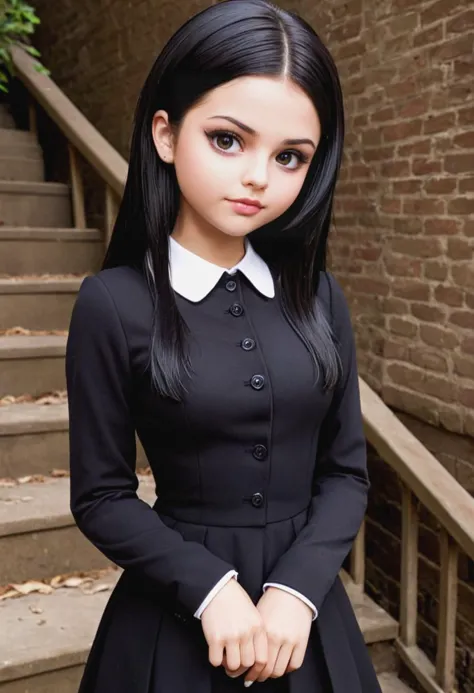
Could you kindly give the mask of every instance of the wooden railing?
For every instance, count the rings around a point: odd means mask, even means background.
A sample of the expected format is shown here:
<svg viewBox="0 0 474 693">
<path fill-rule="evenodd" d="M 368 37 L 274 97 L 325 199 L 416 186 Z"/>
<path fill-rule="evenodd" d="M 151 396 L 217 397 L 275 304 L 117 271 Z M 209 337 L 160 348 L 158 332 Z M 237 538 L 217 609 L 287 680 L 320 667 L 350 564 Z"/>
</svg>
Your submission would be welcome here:
<svg viewBox="0 0 474 693">
<path fill-rule="evenodd" d="M 36 133 L 36 103 L 40 105 L 68 140 L 70 172 L 70 179 L 74 226 L 78 228 L 86 228 L 86 221 L 83 180 L 78 158 L 78 153 L 88 162 L 104 182 L 105 186 L 104 197 L 104 242 L 107 247 L 116 216 L 119 202 L 123 193 L 127 172 L 128 164 L 64 94 L 51 78 L 36 71 L 34 59 L 19 47 L 13 47 L 12 56 L 16 74 L 28 91 L 31 98 L 29 105 L 30 130 Z"/>
<path fill-rule="evenodd" d="M 402 510 L 402 537 L 400 631 L 397 647 L 401 657 L 427 693 L 452 693 L 454 684 L 455 625 L 457 606 L 457 575 L 458 547 L 474 560 L 474 500 L 455 480 L 436 459 L 408 430 L 364 381 L 360 380 L 361 397 L 365 430 L 368 441 L 401 478 L 403 485 Z M 65 135 L 69 144 L 71 187 L 75 227 L 82 228 L 86 226 L 83 185 L 77 159 L 78 151 L 105 182 L 105 243 L 108 243 L 117 208 L 117 202 L 122 195 L 127 173 L 127 163 L 86 119 L 50 78 L 35 71 L 33 59 L 19 48 L 12 51 L 17 74 L 33 98 L 39 103 Z M 440 607 L 436 667 L 431 663 L 416 643 L 417 610 L 418 520 L 418 502 L 422 503 L 436 518 L 442 526 L 440 537 L 441 574 L 439 599 Z M 351 553 L 351 576 L 357 589 L 363 591 L 365 578 L 365 523 L 361 528 Z M 30 126 L 34 131 L 36 121 L 34 103 L 30 108 Z"/>
<path fill-rule="evenodd" d="M 453 693 L 455 684 L 455 633 L 457 607 L 458 571 L 458 554 L 460 548 L 469 558 L 474 559 L 474 500 L 441 464 L 401 422 L 363 380 L 359 378 L 365 432 L 368 441 L 402 480 L 402 507 L 400 600 L 400 635 L 396 643 L 401 658 L 427 693 Z M 436 662 L 434 666 L 417 644 L 418 534 L 419 502 L 440 522 L 440 569 L 438 630 Z M 364 523 L 354 544 L 351 554 L 351 577 L 359 588 L 363 591 L 365 574 Z"/>
</svg>

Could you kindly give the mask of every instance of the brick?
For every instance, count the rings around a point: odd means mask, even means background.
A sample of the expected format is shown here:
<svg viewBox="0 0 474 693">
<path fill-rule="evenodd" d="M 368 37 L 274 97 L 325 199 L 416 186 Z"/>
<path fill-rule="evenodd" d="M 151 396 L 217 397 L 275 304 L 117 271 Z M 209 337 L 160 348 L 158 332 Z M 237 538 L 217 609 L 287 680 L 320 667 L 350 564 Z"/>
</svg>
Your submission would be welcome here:
<svg viewBox="0 0 474 693">
<path fill-rule="evenodd" d="M 418 346 L 410 349 L 410 361 L 415 365 L 423 369 L 426 369 L 441 373 L 448 373 L 449 369 L 447 358 L 437 352 L 430 351 L 425 348 Z"/>
<path fill-rule="evenodd" d="M 474 387 L 466 387 L 460 386 L 459 391 L 459 400 L 461 404 L 470 408 L 474 408 Z"/>
<path fill-rule="evenodd" d="M 465 109 L 460 109 L 458 113 L 458 122 L 459 126 L 474 126 L 474 107 L 470 107 Z"/>
<path fill-rule="evenodd" d="M 445 205 L 444 199 L 437 199 L 420 198 L 416 199 L 407 199 L 403 200 L 403 214 L 412 215 L 438 215 L 443 214 Z"/>
<path fill-rule="evenodd" d="M 403 140 L 420 135 L 422 130 L 422 122 L 420 118 L 416 120 L 412 120 L 382 127 L 382 134 L 384 142 L 388 143 Z"/>
<path fill-rule="evenodd" d="M 392 292 L 392 296 L 395 297 L 408 300 L 423 301 L 428 301 L 430 297 L 430 289 L 426 282 L 403 279 L 401 280 L 394 280 L 391 285 Z"/>
<path fill-rule="evenodd" d="M 471 178 L 461 179 L 459 182 L 459 193 L 465 193 L 474 192 L 474 177 L 469 177 Z"/>
<path fill-rule="evenodd" d="M 461 215 L 465 214 L 467 215 L 474 214 L 474 198 L 464 197 L 458 197 L 447 202 L 447 211 L 448 215 Z"/>
<path fill-rule="evenodd" d="M 373 279 L 366 277 L 358 277 L 353 284 L 353 288 L 354 292 L 358 293 L 377 294 L 375 295 L 385 296 L 388 294 L 389 288 L 387 281 Z"/>
<path fill-rule="evenodd" d="M 430 154 L 432 145 L 432 139 L 426 139 L 424 140 L 420 140 L 416 142 L 400 145 L 397 150 L 397 155 L 402 158 L 417 155 L 426 155 Z"/>
<path fill-rule="evenodd" d="M 411 311 L 413 316 L 420 320 L 427 322 L 441 323 L 445 320 L 446 312 L 437 306 L 420 303 L 413 303 L 411 307 Z"/>
<path fill-rule="evenodd" d="M 382 176 L 390 178 L 394 178 L 405 177 L 410 175 L 410 160 L 397 160 L 390 162 L 384 162 L 381 167 Z"/>
<path fill-rule="evenodd" d="M 448 273 L 448 267 L 445 261 L 440 262 L 438 261 L 432 261 L 424 263 L 424 274 L 426 278 L 431 280 L 442 281 L 446 280 Z"/>
<path fill-rule="evenodd" d="M 392 186 L 392 191 L 394 195 L 401 195 L 410 194 L 412 195 L 420 193 L 422 186 L 422 181 L 414 179 L 408 179 L 404 180 L 393 181 Z"/>
<path fill-rule="evenodd" d="M 352 18 L 346 15 L 346 20 L 328 32 L 328 39 L 330 43 L 340 43 L 345 42 L 351 39 L 359 37 L 362 26 L 362 18 L 358 16 Z"/>
<path fill-rule="evenodd" d="M 418 175 L 423 176 L 435 173 L 440 173 L 442 170 L 442 162 L 439 160 L 431 160 L 427 158 L 417 158 L 413 160 L 412 167 L 412 171 L 414 175 Z"/>
<path fill-rule="evenodd" d="M 394 218 L 393 223 L 393 227 L 396 233 L 400 233 L 405 235 L 408 234 L 417 235 L 421 233 L 423 229 L 423 219 L 419 217 L 400 217 L 398 218 Z"/>
<path fill-rule="evenodd" d="M 371 128 L 361 133 L 361 139 L 363 146 L 379 146 L 382 142 L 382 138 L 380 129 L 376 128 Z"/>
<path fill-rule="evenodd" d="M 380 147 L 364 151 L 364 157 L 365 161 L 369 162 L 382 161 L 389 161 L 393 159 L 395 151 L 395 147 Z"/>
<path fill-rule="evenodd" d="M 428 235 L 450 235 L 457 234 L 460 229 L 460 221 L 453 219 L 429 218 L 430 219 L 425 219 L 423 223 L 424 233 Z"/>
<path fill-rule="evenodd" d="M 468 358 L 455 353 L 452 356 L 453 367 L 455 374 L 459 375 L 459 376 L 472 379 L 474 382 L 474 358 Z M 474 348 L 472 353 L 474 356 Z"/>
<path fill-rule="evenodd" d="M 447 256 L 455 260 L 469 260 L 473 257 L 474 251 L 474 244 L 466 239 L 462 238 L 449 238 L 447 245 Z"/>
<path fill-rule="evenodd" d="M 417 324 L 414 322 L 404 318 L 395 317 L 391 316 L 388 322 L 388 328 L 391 333 L 402 336 L 407 337 L 413 337 L 417 335 Z"/>
<path fill-rule="evenodd" d="M 473 67 L 473 62 L 472 57 L 465 59 L 460 58 L 453 61 L 453 78 L 458 80 L 469 79 L 472 77 Z"/>
<path fill-rule="evenodd" d="M 418 12 L 414 12 L 393 17 L 386 25 L 391 35 L 395 37 L 401 34 L 405 34 L 409 32 L 413 32 L 418 26 L 419 22 L 419 16 Z"/>
<path fill-rule="evenodd" d="M 450 315 L 449 322 L 465 329 L 470 329 L 474 330 L 474 313 L 471 311 L 465 310 L 463 311 L 455 311 Z"/>
<path fill-rule="evenodd" d="M 429 325 L 420 325 L 420 336 L 423 342 L 430 346 L 442 349 L 454 349 L 459 343 L 459 337 L 452 331 L 439 326 Z"/>
<path fill-rule="evenodd" d="M 464 301 L 464 291 L 455 287 L 442 285 L 440 283 L 434 290 L 434 297 L 437 302 L 448 306 L 455 307 L 459 307 L 463 305 Z"/>
<path fill-rule="evenodd" d="M 423 122 L 423 135 L 429 135 L 434 134 L 439 132 L 443 132 L 454 126 L 456 122 L 456 112 L 449 112 L 438 116 L 430 117 Z"/>
<path fill-rule="evenodd" d="M 413 257 L 420 258 L 433 258 L 442 255 L 443 249 L 440 241 L 436 238 L 393 238 L 391 245 L 393 252 L 399 253 Z"/>
<path fill-rule="evenodd" d="M 409 349 L 407 345 L 391 341 L 387 339 L 384 344 L 383 356 L 386 360 L 390 360 L 409 361 Z"/>
<path fill-rule="evenodd" d="M 456 191 L 458 183 L 457 179 L 453 178 L 433 178 L 425 181 L 423 187 L 426 194 L 434 194 L 439 195 L 446 194 L 450 194 Z"/>
<path fill-rule="evenodd" d="M 455 147 L 470 149 L 474 149 L 474 131 L 469 131 L 471 132 L 466 132 L 458 135 L 453 138 L 453 143 Z"/>
<path fill-rule="evenodd" d="M 386 214 L 399 214 L 401 210 L 401 200 L 398 198 L 387 198 L 383 197 L 380 203 L 380 209 Z"/>
<path fill-rule="evenodd" d="M 444 168 L 447 172 L 456 174 L 459 173 L 472 173 L 473 165 L 473 161 L 472 154 L 457 154 L 445 156 L 444 164 Z"/>
<path fill-rule="evenodd" d="M 406 257 L 400 256 L 387 255 L 384 259 L 384 265 L 388 274 L 391 276 L 417 278 L 421 277 L 422 269 L 422 264 L 420 260 L 416 259 L 407 259 Z"/>
<path fill-rule="evenodd" d="M 454 282 L 457 286 L 474 289 L 474 268 L 470 266 L 463 264 L 464 265 L 454 266 L 451 271 Z"/>
<path fill-rule="evenodd" d="M 370 119 L 372 123 L 376 123 L 388 121 L 395 119 L 395 110 L 392 105 L 389 107 L 383 108 L 375 112 L 370 115 Z"/>
</svg>

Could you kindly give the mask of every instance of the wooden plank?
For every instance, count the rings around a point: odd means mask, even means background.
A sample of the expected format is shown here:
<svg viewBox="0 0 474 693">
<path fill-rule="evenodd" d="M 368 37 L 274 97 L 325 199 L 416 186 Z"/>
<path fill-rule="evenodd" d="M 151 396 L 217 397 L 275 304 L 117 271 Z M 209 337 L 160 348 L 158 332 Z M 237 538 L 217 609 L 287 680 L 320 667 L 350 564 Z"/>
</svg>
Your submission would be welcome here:
<svg viewBox="0 0 474 693">
<path fill-rule="evenodd" d="M 439 686 L 435 679 L 435 668 L 428 658 L 418 646 L 406 647 L 401 640 L 396 640 L 395 645 L 401 659 L 410 670 L 424 690 L 428 693 L 445 693 Z"/>
<path fill-rule="evenodd" d="M 106 185 L 105 194 L 105 249 L 108 247 L 117 215 L 118 211 L 118 203 L 116 195 L 110 186 Z"/>
<path fill-rule="evenodd" d="M 35 69 L 35 60 L 18 46 L 13 46 L 11 53 L 17 76 L 69 140 L 106 182 L 121 196 L 124 188 L 127 175 L 128 165 L 126 161 L 111 145 L 61 90 L 49 76 L 38 73 Z"/>
<path fill-rule="evenodd" d="M 457 592 L 458 547 L 443 528 L 440 535 L 441 567 L 439 604 L 438 642 L 436 668 L 436 678 L 443 691 L 451 692 L 455 682 L 455 640 L 456 628 Z"/>
<path fill-rule="evenodd" d="M 364 590 L 365 576 L 365 519 L 360 528 L 353 545 L 350 558 L 350 567 L 351 575 L 355 585 L 362 591 Z"/>
<path fill-rule="evenodd" d="M 83 182 L 78 160 L 74 146 L 69 142 L 68 144 L 70 168 L 71 188 L 73 208 L 74 226 L 78 229 L 86 229 L 85 208 Z"/>
<path fill-rule="evenodd" d="M 402 548 L 401 571 L 401 597 L 400 614 L 401 638 L 406 647 L 416 646 L 417 604 L 418 556 L 418 518 L 414 496 L 405 485 L 402 491 Z"/>
<path fill-rule="evenodd" d="M 381 456 L 396 472 L 407 486 L 448 532 L 459 546 L 470 558 L 474 559 L 474 499 L 406 427 L 401 422 L 382 400 L 363 380 L 359 378 L 364 427 L 367 438 Z"/>
</svg>

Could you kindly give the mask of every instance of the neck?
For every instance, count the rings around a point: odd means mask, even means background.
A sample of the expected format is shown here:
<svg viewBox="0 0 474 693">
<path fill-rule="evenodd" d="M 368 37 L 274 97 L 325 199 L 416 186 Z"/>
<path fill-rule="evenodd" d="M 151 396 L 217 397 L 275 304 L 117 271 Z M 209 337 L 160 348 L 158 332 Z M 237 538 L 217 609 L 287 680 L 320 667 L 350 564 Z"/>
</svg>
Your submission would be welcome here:
<svg viewBox="0 0 474 693">
<path fill-rule="evenodd" d="M 182 246 L 205 260 L 225 269 L 229 269 L 236 265 L 245 255 L 245 237 L 228 235 L 205 223 L 202 218 L 197 218 L 196 212 L 182 199 L 180 211 L 176 220 L 175 226 L 171 236 Z"/>
</svg>

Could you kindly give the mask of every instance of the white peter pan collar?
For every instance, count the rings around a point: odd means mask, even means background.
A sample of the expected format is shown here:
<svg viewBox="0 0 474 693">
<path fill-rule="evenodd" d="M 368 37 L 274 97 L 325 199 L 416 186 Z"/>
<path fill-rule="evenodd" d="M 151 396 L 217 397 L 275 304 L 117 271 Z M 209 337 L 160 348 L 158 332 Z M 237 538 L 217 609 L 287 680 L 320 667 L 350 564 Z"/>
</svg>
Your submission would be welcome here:
<svg viewBox="0 0 474 693">
<path fill-rule="evenodd" d="M 184 247 L 171 236 L 169 240 L 170 279 L 173 290 L 185 298 L 195 303 L 206 297 L 215 286 L 224 273 L 235 274 L 239 269 L 258 291 L 269 298 L 273 298 L 275 294 L 274 281 L 268 265 L 256 252 L 247 238 L 245 240 L 245 255 L 236 265 L 229 269 L 218 266 L 202 258 Z"/>
</svg>

